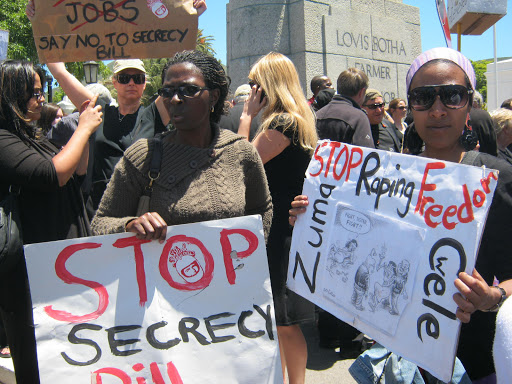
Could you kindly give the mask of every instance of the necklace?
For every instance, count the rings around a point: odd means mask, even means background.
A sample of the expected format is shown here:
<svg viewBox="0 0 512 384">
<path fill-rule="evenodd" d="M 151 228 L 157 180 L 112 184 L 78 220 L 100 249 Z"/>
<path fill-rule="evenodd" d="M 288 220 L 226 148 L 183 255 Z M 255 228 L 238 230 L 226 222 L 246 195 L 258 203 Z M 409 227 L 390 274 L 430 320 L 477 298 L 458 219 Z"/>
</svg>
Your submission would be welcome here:
<svg viewBox="0 0 512 384">
<path fill-rule="evenodd" d="M 126 116 L 127 115 L 121 115 L 119 111 L 119 108 L 118 110 L 118 116 L 119 122 L 122 122 L 123 120 Z"/>
</svg>

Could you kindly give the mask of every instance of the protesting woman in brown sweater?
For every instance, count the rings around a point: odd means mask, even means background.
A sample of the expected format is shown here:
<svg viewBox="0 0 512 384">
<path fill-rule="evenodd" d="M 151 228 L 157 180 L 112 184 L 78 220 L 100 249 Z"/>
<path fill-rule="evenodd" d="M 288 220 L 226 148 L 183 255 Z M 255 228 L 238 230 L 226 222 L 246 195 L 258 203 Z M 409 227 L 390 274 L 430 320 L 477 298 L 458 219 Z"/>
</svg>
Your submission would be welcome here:
<svg viewBox="0 0 512 384">
<path fill-rule="evenodd" d="M 258 154 L 252 145 L 241 137 L 229 131 L 221 129 L 217 124 L 220 118 L 228 91 L 229 81 L 220 63 L 214 58 L 196 51 L 186 51 L 175 54 L 163 70 L 162 82 L 163 86 L 158 92 L 163 99 L 175 129 L 162 135 L 162 157 L 159 177 L 153 183 L 149 211 L 141 216 L 136 215 L 139 200 L 150 180 L 148 174 L 155 145 L 155 139 L 141 139 L 131 146 L 117 165 L 112 178 L 108 185 L 92 223 L 93 231 L 97 234 L 117 233 L 126 231 L 135 233 L 139 238 L 165 240 L 167 226 L 255 214 L 262 215 L 265 234 L 269 231 L 272 215 L 272 205 L 264 169 Z"/>
</svg>

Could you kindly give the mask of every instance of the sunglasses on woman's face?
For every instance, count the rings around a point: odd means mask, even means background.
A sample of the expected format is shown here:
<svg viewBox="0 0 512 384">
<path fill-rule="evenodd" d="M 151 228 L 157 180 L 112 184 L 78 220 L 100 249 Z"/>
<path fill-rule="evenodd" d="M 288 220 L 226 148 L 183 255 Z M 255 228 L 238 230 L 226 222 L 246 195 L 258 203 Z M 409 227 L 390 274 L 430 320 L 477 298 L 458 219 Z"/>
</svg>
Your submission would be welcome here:
<svg viewBox="0 0 512 384">
<path fill-rule="evenodd" d="M 180 98 L 193 98 L 197 96 L 201 92 L 210 88 L 205 87 L 201 87 L 191 84 L 187 84 L 189 85 L 185 85 L 177 87 L 165 87 L 161 88 L 157 91 L 159 96 L 166 98 L 173 98 L 176 92 Z"/>
<path fill-rule="evenodd" d="M 140 85 L 140 84 L 144 84 L 145 80 L 145 74 L 120 74 L 116 75 L 116 80 L 121 84 L 127 84 L 129 83 L 132 78 L 134 82 L 134 83 Z"/>
<path fill-rule="evenodd" d="M 432 107 L 437 97 L 438 96 L 445 107 L 451 109 L 460 109 L 466 106 L 473 91 L 462 85 L 432 85 L 430 86 L 424 86 L 415 88 L 409 92 L 408 99 L 409 97 L 409 104 L 411 108 L 417 111 L 426 111 Z"/>
<path fill-rule="evenodd" d="M 407 109 L 407 106 L 400 106 L 396 107 L 396 109 L 403 110 Z"/>
<path fill-rule="evenodd" d="M 382 103 L 368 104 L 364 104 L 363 106 L 371 110 L 375 110 L 379 108 L 383 108 L 385 107 L 385 103 L 384 102 Z"/>
</svg>

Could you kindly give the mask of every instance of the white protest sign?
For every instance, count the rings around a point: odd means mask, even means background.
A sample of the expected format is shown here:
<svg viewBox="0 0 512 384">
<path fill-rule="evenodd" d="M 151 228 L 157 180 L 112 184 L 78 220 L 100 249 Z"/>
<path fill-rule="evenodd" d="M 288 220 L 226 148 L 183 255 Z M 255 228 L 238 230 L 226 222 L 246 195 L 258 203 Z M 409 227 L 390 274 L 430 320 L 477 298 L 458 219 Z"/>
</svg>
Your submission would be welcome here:
<svg viewBox="0 0 512 384">
<path fill-rule="evenodd" d="M 376 340 L 397 354 L 427 370 L 443 381 L 449 381 L 452 375 L 460 325 L 455 316 L 456 306 L 452 297 L 456 291 L 453 282 L 460 271 L 471 273 L 497 180 L 497 171 L 348 145 L 336 142 L 320 141 L 307 170 L 303 193 L 309 197 L 307 212 L 298 218 L 293 233 L 288 276 L 288 287 Z"/>
<path fill-rule="evenodd" d="M 24 247 L 33 302 L 41 383 L 141 383 L 144 378 L 148 383 L 167 384 L 218 382 L 227 383 L 278 383 L 282 380 L 271 290 L 262 225 L 260 215 L 169 227 L 166 242 L 139 240 L 129 233 L 30 245 Z"/>
</svg>

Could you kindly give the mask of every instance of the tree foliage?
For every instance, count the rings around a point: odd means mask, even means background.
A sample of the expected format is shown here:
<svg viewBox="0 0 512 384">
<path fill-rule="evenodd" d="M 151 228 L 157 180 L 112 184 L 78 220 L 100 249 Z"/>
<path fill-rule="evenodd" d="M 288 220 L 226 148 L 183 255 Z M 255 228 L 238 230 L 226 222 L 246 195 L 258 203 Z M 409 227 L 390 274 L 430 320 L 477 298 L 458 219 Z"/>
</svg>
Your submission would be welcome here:
<svg viewBox="0 0 512 384">
<path fill-rule="evenodd" d="M 33 36 L 31 24 L 25 14 L 26 0 L 0 0 L 0 29 L 9 30 L 8 58 L 23 60 L 29 60 L 38 64 L 38 58 Z"/>
<path fill-rule="evenodd" d="M 487 79 L 485 73 L 487 70 L 487 65 L 493 61 L 491 60 L 481 60 L 479 61 L 472 61 L 473 67 L 475 71 L 476 79 L 476 89 L 482 96 L 485 104 L 487 98 Z"/>
</svg>

